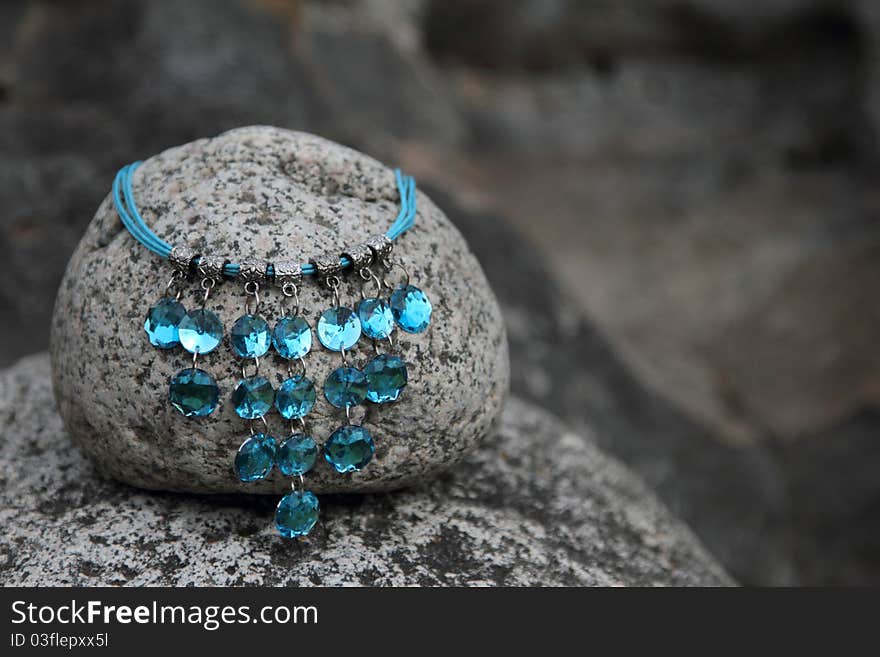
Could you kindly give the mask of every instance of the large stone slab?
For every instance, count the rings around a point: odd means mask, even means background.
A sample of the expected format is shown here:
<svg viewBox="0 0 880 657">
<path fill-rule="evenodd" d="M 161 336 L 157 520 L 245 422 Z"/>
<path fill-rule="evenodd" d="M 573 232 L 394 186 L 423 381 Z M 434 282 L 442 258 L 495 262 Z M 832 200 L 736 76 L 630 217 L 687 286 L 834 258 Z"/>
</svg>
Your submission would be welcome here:
<svg viewBox="0 0 880 657">
<path fill-rule="evenodd" d="M 0 374 L 0 518 L 0 583 L 7 585 L 551 585 L 725 585 L 731 581 L 681 522 L 675 519 L 633 474 L 547 413 L 516 399 L 508 401 L 499 429 L 470 456 L 444 476 L 415 488 L 390 494 L 323 496 L 321 521 L 308 539 L 292 542 L 279 538 L 270 526 L 276 496 L 189 495 L 140 491 L 100 476 L 68 439 L 52 399 L 47 355 L 31 356 Z"/>
</svg>

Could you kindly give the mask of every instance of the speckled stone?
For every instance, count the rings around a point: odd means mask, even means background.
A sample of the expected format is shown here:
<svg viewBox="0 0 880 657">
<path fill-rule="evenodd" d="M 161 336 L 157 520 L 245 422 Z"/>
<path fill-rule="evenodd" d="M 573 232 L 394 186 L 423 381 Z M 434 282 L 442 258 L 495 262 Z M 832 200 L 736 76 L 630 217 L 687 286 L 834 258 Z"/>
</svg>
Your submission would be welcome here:
<svg viewBox="0 0 880 657">
<path fill-rule="evenodd" d="M 70 435 L 102 472 L 130 484 L 151 489 L 199 492 L 281 492 L 290 486 L 279 473 L 264 482 L 241 484 L 233 475 L 231 462 L 248 429 L 234 413 L 228 397 L 241 373 L 226 336 L 217 350 L 199 360 L 199 366 L 216 377 L 223 405 L 208 418 L 192 421 L 173 410 L 166 399 L 168 378 L 190 362 L 186 352 L 157 350 L 150 345 L 141 327 L 147 307 L 161 296 L 171 265 L 142 247 L 124 230 L 108 197 L 100 206 L 70 262 L 56 300 L 51 337 L 53 380 L 60 411 Z M 180 146 L 148 159 L 134 176 L 134 192 L 145 220 L 163 240 L 211 254 L 304 262 L 323 251 L 338 252 L 386 230 L 399 211 L 393 171 L 369 157 L 316 136 L 269 127 L 247 127 Z M 394 343 L 412 373 L 404 403 L 369 408 L 364 423 L 376 439 L 377 453 L 364 471 L 343 478 L 324 464 L 309 474 L 309 485 L 316 493 L 394 489 L 434 475 L 453 464 L 486 435 L 498 417 L 508 389 L 509 371 L 505 331 L 499 308 L 481 268 L 458 231 L 426 196 L 419 194 L 416 226 L 398 241 L 394 251 L 435 304 L 432 327 L 423 335 L 401 335 Z M 219 285 L 207 304 L 229 327 L 245 308 L 241 284 L 228 282 Z M 344 414 L 320 397 L 309 417 L 310 431 L 320 444 L 344 421 Z M 331 305 L 331 297 L 312 279 L 301 285 L 301 313 L 314 328 L 318 315 Z M 307 356 L 308 373 L 319 382 L 340 364 L 339 355 L 317 347 Z M 262 361 L 261 372 L 277 387 L 286 376 L 286 363 L 273 354 Z M 360 297 L 360 278 L 344 275 L 340 298 L 353 306 Z M 280 290 L 263 294 L 261 311 L 271 322 L 280 315 Z M 364 341 L 348 355 L 355 365 L 365 363 L 372 353 Z M 195 307 L 200 292 L 193 283 L 181 301 L 188 307 Z M 270 429 L 280 433 L 283 420 L 274 412 L 267 417 Z"/>
<path fill-rule="evenodd" d="M 399 585 L 724 585 L 732 582 L 681 522 L 674 518 L 635 475 L 599 450 L 592 440 L 573 433 L 551 415 L 514 398 L 507 402 L 499 425 L 479 447 L 442 477 L 390 494 L 321 496 L 321 520 L 306 540 L 292 541 L 278 537 L 273 524 L 277 496 L 212 495 L 202 496 L 144 492 L 99 476 L 86 458 L 71 445 L 51 398 L 48 360 L 45 354 L 27 358 L 0 374 L 0 585 Z"/>
</svg>

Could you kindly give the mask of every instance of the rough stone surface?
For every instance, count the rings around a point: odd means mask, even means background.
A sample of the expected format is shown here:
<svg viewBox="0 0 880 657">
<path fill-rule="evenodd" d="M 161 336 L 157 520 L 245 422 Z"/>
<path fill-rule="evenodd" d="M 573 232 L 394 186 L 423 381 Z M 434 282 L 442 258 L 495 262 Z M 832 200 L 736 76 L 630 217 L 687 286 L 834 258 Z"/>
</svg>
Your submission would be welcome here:
<svg viewBox="0 0 880 657">
<path fill-rule="evenodd" d="M 170 264 L 141 247 L 123 228 L 110 200 L 105 199 L 71 260 L 56 301 L 51 348 L 55 389 L 60 411 L 73 438 L 103 472 L 131 484 L 153 489 L 204 492 L 284 490 L 290 483 L 276 473 L 272 480 L 242 485 L 232 474 L 233 455 L 247 433 L 247 423 L 237 416 L 228 398 L 242 370 L 228 342 L 228 328 L 245 311 L 241 283 L 222 283 L 206 305 L 223 319 L 227 332 L 221 347 L 199 359 L 199 366 L 214 375 L 221 390 L 222 406 L 206 419 L 186 419 L 167 403 L 168 379 L 192 360 L 184 350 L 167 351 L 152 349 L 141 326 L 148 306 L 161 295 L 171 271 Z M 315 136 L 266 127 L 250 127 L 174 148 L 146 161 L 134 176 L 134 191 L 145 220 L 167 242 L 235 260 L 250 256 L 271 260 L 293 259 L 302 262 L 321 252 L 339 253 L 388 228 L 399 210 L 393 172 L 367 156 Z M 485 434 L 497 418 L 508 387 L 507 343 L 499 307 L 480 267 L 461 235 L 426 196 L 420 195 L 416 226 L 398 241 L 394 254 L 431 298 L 434 308 L 431 328 L 419 335 L 396 334 L 395 349 L 410 366 L 410 382 L 399 404 L 366 406 L 365 424 L 377 442 L 376 456 L 364 471 L 341 477 L 323 463 L 309 475 L 309 485 L 317 492 L 383 490 L 407 485 L 453 464 Z M 346 419 L 321 396 L 307 419 L 310 431 L 320 443 Z M 333 297 L 313 279 L 307 279 L 300 294 L 301 312 L 312 326 Z M 319 384 L 340 362 L 339 354 L 315 347 L 306 358 L 307 373 Z M 286 362 L 276 356 L 264 358 L 261 371 L 277 386 L 286 376 Z M 361 279 L 351 274 L 342 277 L 341 300 L 352 304 L 360 297 Z M 280 316 L 280 291 L 265 291 L 261 311 L 271 320 Z M 372 353 L 364 340 L 348 354 L 352 363 L 363 365 Z M 290 429 L 275 413 L 267 416 L 270 430 L 281 437 Z M 193 282 L 182 300 L 188 308 L 198 304 L 202 290 Z"/>
<path fill-rule="evenodd" d="M 474 248 L 500 301 L 507 325 L 511 355 L 511 392 L 556 414 L 577 431 L 590 432 L 602 448 L 638 473 L 679 517 L 683 518 L 739 582 L 784 584 L 800 580 L 802 568 L 808 567 L 814 577 L 822 568 L 828 543 L 817 536 L 811 522 L 813 504 L 789 498 L 786 453 L 770 451 L 764 444 L 729 445 L 640 383 L 596 326 L 577 311 L 577 305 L 554 278 L 547 263 L 534 255 L 532 244 L 495 215 L 468 211 L 448 196 L 432 188 L 431 195 L 453 219 Z M 854 504 L 848 508 L 834 507 L 852 521 L 867 511 L 873 497 L 865 480 L 846 497 Z M 843 532 L 834 539 L 838 550 L 864 566 L 868 560 L 856 556 L 865 545 L 864 538 L 852 540 Z M 799 459 L 802 482 L 822 472 L 823 460 Z M 823 473 L 841 491 L 851 491 L 853 481 L 844 467 L 839 474 Z M 792 546 L 799 543 L 803 546 L 796 565 Z M 522 264 L 513 270 L 508 266 L 511 259 Z"/>
<path fill-rule="evenodd" d="M 498 430 L 464 461 L 439 478 L 418 487 L 391 494 L 322 496 L 322 520 L 307 540 L 291 543 L 276 536 L 270 525 L 276 496 L 189 495 L 143 492 L 101 477 L 67 438 L 51 398 L 48 358 L 42 355 L 27 358 L 0 374 L 0 518 L 5 529 L 0 536 L 0 584 L 175 585 L 724 585 L 731 581 L 680 522 L 675 520 L 636 477 L 581 436 L 573 434 L 550 415 L 516 399 L 508 401 Z"/>
<path fill-rule="evenodd" d="M 461 207 L 489 211 L 449 217 L 470 227 L 467 236 L 505 308 L 511 340 L 514 394 L 530 398 L 576 426 L 594 425 L 599 444 L 645 478 L 741 582 L 761 584 L 880 583 L 880 519 L 877 436 L 878 362 L 874 341 L 880 322 L 871 293 L 878 286 L 878 158 L 880 151 L 880 6 L 875 0 L 767 0 L 759 5 L 733 0 L 574 2 L 567 0 L 408 0 L 404 2 L 296 0 L 132 0 L 61 2 L 5 0 L 0 5 L 0 240 L 6 266 L 0 285 L 0 365 L 46 348 L 51 303 L 67 261 L 120 163 L 238 125 L 271 123 L 321 134 L 408 169 L 453 195 Z M 503 249 L 515 246 L 532 261 L 537 249 L 549 254 L 547 267 L 513 267 Z M 510 237 L 510 223 L 520 225 L 527 240 Z"/>
</svg>

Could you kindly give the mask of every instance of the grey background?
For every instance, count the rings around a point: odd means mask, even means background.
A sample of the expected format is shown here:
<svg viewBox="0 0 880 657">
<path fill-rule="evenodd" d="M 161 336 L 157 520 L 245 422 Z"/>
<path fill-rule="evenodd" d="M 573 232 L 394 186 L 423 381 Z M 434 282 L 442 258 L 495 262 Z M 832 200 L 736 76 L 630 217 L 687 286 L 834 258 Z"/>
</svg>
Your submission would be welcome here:
<svg viewBox="0 0 880 657">
<path fill-rule="evenodd" d="M 502 301 L 511 341 L 514 392 L 554 411 L 639 472 L 739 581 L 746 583 L 877 583 L 880 579 L 878 444 L 880 229 L 876 178 L 880 127 L 880 7 L 871 1 L 772 0 L 755 5 L 727 0 L 578 2 L 574 0 L 297 2 L 292 0 L 9 1 L 0 4 L 0 244 L 5 260 L 0 292 L 0 361 L 7 364 L 46 347 L 52 298 L 69 256 L 121 163 L 243 124 L 266 123 L 316 132 L 408 169 L 465 232 Z"/>
</svg>

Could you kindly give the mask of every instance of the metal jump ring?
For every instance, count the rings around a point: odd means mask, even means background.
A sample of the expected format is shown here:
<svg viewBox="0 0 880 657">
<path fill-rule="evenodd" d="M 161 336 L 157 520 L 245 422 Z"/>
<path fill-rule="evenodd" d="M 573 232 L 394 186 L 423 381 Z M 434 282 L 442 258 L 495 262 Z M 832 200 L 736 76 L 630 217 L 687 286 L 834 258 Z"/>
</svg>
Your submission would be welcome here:
<svg viewBox="0 0 880 657">
<path fill-rule="evenodd" d="M 378 345 L 380 341 L 376 340 L 372 340 L 372 344 L 375 355 L 380 355 L 379 348 L 378 350 Z M 389 343 L 389 352 L 393 351 L 394 346 L 393 339 L 391 334 L 385 337 Z"/>
<path fill-rule="evenodd" d="M 247 362 L 242 362 L 240 366 L 241 377 L 244 379 L 249 378 L 246 373 L 246 368 Z M 256 377 L 259 373 L 259 358 L 253 358 L 255 368 L 254 375 Z"/>
<path fill-rule="evenodd" d="M 267 433 L 269 430 L 268 424 L 264 416 L 260 416 L 259 418 L 263 423 Z M 249 430 L 252 436 L 254 435 L 254 431 L 253 427 L 255 420 L 251 419 L 249 423 Z"/>
<path fill-rule="evenodd" d="M 382 296 L 383 282 L 378 276 L 368 269 L 368 271 L 370 278 L 367 279 L 362 283 L 360 292 L 362 300 L 367 298 L 366 291 L 367 286 L 371 282 L 375 283 L 376 291 L 375 297 L 377 298 Z"/>
<path fill-rule="evenodd" d="M 248 298 L 245 303 L 245 309 L 246 313 L 252 315 L 256 314 L 260 304 L 259 290 L 260 288 L 259 284 L 255 281 L 247 281 L 244 287 L 246 295 L 253 298 Z M 253 299 L 253 308 L 251 309 L 250 304 Z"/>
<path fill-rule="evenodd" d="M 296 376 L 300 376 L 305 377 L 306 371 L 306 367 L 304 359 L 301 357 L 293 361 L 289 362 L 287 367 L 288 377 L 292 378 Z M 295 374 L 293 369 L 292 362 L 298 362 L 300 365 L 301 371 L 299 374 Z"/>
<path fill-rule="evenodd" d="M 204 291 L 204 293 L 201 304 L 203 308 L 206 304 L 212 290 L 216 284 L 216 280 L 209 278 L 204 278 L 201 282 L 201 287 Z"/>
<path fill-rule="evenodd" d="M 331 289 L 333 297 L 333 306 L 340 306 L 340 299 L 339 290 L 340 280 L 338 276 L 330 274 L 325 279 L 325 284 Z"/>
<path fill-rule="evenodd" d="M 298 314 L 300 303 L 297 285 L 292 282 L 287 282 L 282 285 L 282 294 L 288 299 L 293 298 L 294 300 L 293 315 Z M 283 303 L 281 306 L 281 315 L 282 317 L 286 316 L 286 311 Z"/>
<path fill-rule="evenodd" d="M 183 274 L 179 270 L 175 270 L 167 283 L 165 287 L 164 296 L 170 296 L 170 292 L 177 282 L 183 278 Z M 183 291 L 181 288 L 178 288 L 174 295 L 175 300 L 179 301 L 182 295 Z"/>
<path fill-rule="evenodd" d="M 387 270 L 387 273 L 390 273 L 394 267 L 400 268 L 403 272 L 405 277 L 405 281 L 404 285 L 408 286 L 410 283 L 410 275 L 407 269 L 403 265 L 398 262 L 392 262 Z M 389 289 L 393 289 L 396 287 L 390 283 L 389 283 L 387 275 L 383 277 L 383 284 Z"/>
</svg>

